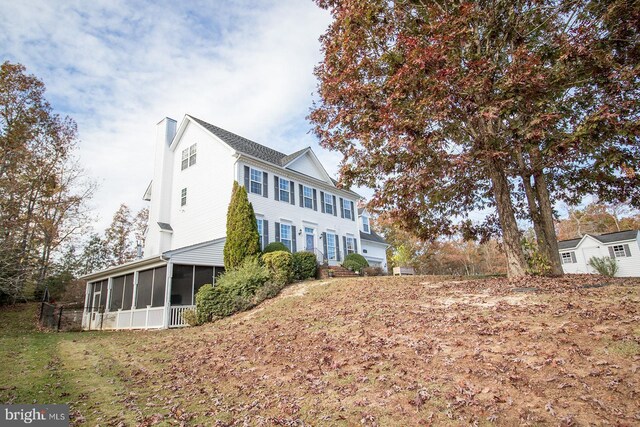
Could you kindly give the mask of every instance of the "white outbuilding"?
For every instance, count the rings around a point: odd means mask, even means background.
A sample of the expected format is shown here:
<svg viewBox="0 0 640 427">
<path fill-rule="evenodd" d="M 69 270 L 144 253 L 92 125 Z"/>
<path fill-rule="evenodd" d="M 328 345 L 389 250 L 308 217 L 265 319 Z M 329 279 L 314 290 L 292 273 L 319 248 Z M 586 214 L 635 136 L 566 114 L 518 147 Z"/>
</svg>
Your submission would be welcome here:
<svg viewBox="0 0 640 427">
<path fill-rule="evenodd" d="M 558 243 L 564 272 L 570 274 L 597 273 L 589 264 L 589 260 L 593 257 L 609 257 L 616 260 L 619 268 L 617 277 L 640 277 L 640 230 L 628 230 L 598 235 L 586 234 L 581 238 L 561 241 Z"/>
</svg>

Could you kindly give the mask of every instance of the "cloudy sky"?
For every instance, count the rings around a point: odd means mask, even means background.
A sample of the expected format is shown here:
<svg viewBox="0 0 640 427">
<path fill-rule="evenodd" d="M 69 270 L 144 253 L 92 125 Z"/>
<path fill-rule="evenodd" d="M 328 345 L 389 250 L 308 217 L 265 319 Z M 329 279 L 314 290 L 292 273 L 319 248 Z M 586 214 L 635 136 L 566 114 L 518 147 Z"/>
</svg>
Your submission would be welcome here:
<svg viewBox="0 0 640 427">
<path fill-rule="evenodd" d="M 141 198 L 151 177 L 156 123 L 166 116 L 179 120 L 189 114 L 286 153 L 311 145 L 330 173 L 335 174 L 340 155 L 320 149 L 306 119 L 316 86 L 312 68 L 321 60 L 318 38 L 329 24 L 329 15 L 310 0 L 156 1 L 124 1 L 0 0 L 0 19 L 4 27 L 0 34 L 0 50 L 3 60 L 22 63 L 28 71 L 43 80 L 47 87 L 47 97 L 57 112 L 74 118 L 78 124 L 80 137 L 79 157 L 88 174 L 98 182 L 100 188 L 91 203 L 96 213 L 96 229 L 102 231 L 121 202 L 137 210 L 145 205 Z"/>
</svg>

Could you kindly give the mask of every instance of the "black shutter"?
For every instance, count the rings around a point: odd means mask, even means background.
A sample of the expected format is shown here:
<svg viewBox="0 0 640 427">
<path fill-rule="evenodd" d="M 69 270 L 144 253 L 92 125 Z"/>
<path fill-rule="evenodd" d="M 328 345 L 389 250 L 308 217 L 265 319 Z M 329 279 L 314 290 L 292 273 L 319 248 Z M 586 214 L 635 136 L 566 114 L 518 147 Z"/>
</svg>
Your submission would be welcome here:
<svg viewBox="0 0 640 427">
<path fill-rule="evenodd" d="M 316 189 L 313 189 L 313 207 L 314 211 L 317 211 L 317 193 Z"/>
<path fill-rule="evenodd" d="M 263 220 L 263 250 L 269 243 L 269 231 L 268 222 L 267 220 Z"/>
<path fill-rule="evenodd" d="M 300 207 L 304 207 L 304 194 L 303 185 L 301 184 L 299 184 L 299 203 Z"/>
<path fill-rule="evenodd" d="M 343 236 L 343 246 L 345 253 L 345 257 L 347 253 L 347 249 L 346 236 Z"/>
<path fill-rule="evenodd" d="M 325 232 L 322 233 L 323 247 L 323 258 L 324 262 L 327 262 L 328 261 L 328 257 L 327 238 L 327 233 Z"/>
<path fill-rule="evenodd" d="M 339 198 L 340 205 L 341 217 L 344 218 L 344 201 L 342 197 Z"/>
<path fill-rule="evenodd" d="M 321 211 L 323 213 L 325 213 L 326 209 L 325 211 L 324 193 L 325 192 L 320 191 Z"/>
<path fill-rule="evenodd" d="M 292 242 L 292 253 L 298 252 L 297 251 L 297 239 L 296 228 L 295 226 L 291 226 L 291 230 L 292 236 L 291 238 Z"/>
<path fill-rule="evenodd" d="M 340 250 L 339 239 L 337 235 L 335 235 L 336 253 L 336 260 L 339 261 L 341 260 L 340 254 Z"/>
<path fill-rule="evenodd" d="M 264 197 L 268 197 L 268 176 L 267 172 L 263 172 L 263 195 Z"/>
<path fill-rule="evenodd" d="M 623 245 L 624 247 L 625 256 L 627 257 L 631 257 L 630 249 L 628 244 Z"/>
<path fill-rule="evenodd" d="M 277 201 L 279 201 L 279 179 L 278 177 L 274 175 L 274 199 Z"/>
<path fill-rule="evenodd" d="M 337 216 L 337 211 L 336 200 L 336 196 L 333 196 L 333 212 L 334 216 Z"/>
<path fill-rule="evenodd" d="M 357 246 L 357 239 L 354 238 L 353 240 L 354 244 L 354 252 L 357 253 L 358 253 Z"/>
<path fill-rule="evenodd" d="M 351 209 L 351 217 L 352 221 L 355 221 L 356 213 L 355 215 L 354 202 L 352 201 L 350 201 Z"/>
<path fill-rule="evenodd" d="M 293 181 L 290 181 L 290 203 L 293 205 L 295 205 L 295 186 Z"/>
<path fill-rule="evenodd" d="M 572 263 L 577 263 L 575 252 L 570 252 L 571 260 Z"/>
<path fill-rule="evenodd" d="M 609 246 L 608 248 L 609 254 L 611 258 L 615 259 L 615 254 L 612 246 Z"/>
<path fill-rule="evenodd" d="M 275 240 L 276 242 L 280 242 L 280 224 L 279 222 L 275 222 Z"/>
<path fill-rule="evenodd" d="M 248 166 L 244 166 L 244 185 L 247 192 L 248 194 L 250 191 L 250 169 Z"/>
</svg>

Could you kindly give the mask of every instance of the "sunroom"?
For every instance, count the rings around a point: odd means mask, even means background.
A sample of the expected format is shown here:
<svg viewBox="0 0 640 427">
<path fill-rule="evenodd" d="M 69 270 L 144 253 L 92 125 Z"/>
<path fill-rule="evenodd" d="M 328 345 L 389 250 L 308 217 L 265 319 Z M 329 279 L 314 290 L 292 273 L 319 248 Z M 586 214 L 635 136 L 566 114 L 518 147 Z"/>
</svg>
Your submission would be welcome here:
<svg viewBox="0 0 640 427">
<path fill-rule="evenodd" d="M 215 278 L 224 272 L 222 254 L 225 239 L 219 239 L 166 252 L 160 256 L 142 259 L 94 273 L 82 278 L 87 281 L 83 328 L 87 330 L 114 329 L 145 329 L 187 326 L 182 314 L 187 310 L 195 307 L 195 296 L 200 287 L 206 284 L 215 284 Z"/>
</svg>

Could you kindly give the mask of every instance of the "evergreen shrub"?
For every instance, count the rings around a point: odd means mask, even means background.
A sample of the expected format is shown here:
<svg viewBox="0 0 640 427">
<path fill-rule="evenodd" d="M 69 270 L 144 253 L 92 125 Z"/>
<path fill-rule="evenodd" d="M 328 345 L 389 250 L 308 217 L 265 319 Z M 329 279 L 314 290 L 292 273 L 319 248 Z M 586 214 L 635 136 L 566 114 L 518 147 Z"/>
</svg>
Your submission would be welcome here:
<svg viewBox="0 0 640 427">
<path fill-rule="evenodd" d="M 263 254 L 262 260 L 269 273 L 271 282 L 275 284 L 283 286 L 289 283 L 293 280 L 293 257 L 291 253 L 284 251 L 277 251 Z"/>
<path fill-rule="evenodd" d="M 293 254 L 293 275 L 295 280 L 303 280 L 315 277 L 317 269 L 317 262 L 315 254 L 308 252 L 298 252 Z"/>
<path fill-rule="evenodd" d="M 362 272 L 365 267 L 370 267 L 367 261 L 361 254 L 353 253 L 346 256 L 342 264 L 342 266 L 350 270 Z"/>
<path fill-rule="evenodd" d="M 291 252 L 290 251 L 283 243 L 279 242 L 273 242 L 269 243 L 265 248 L 264 247 L 263 254 L 279 251 Z"/>
</svg>

